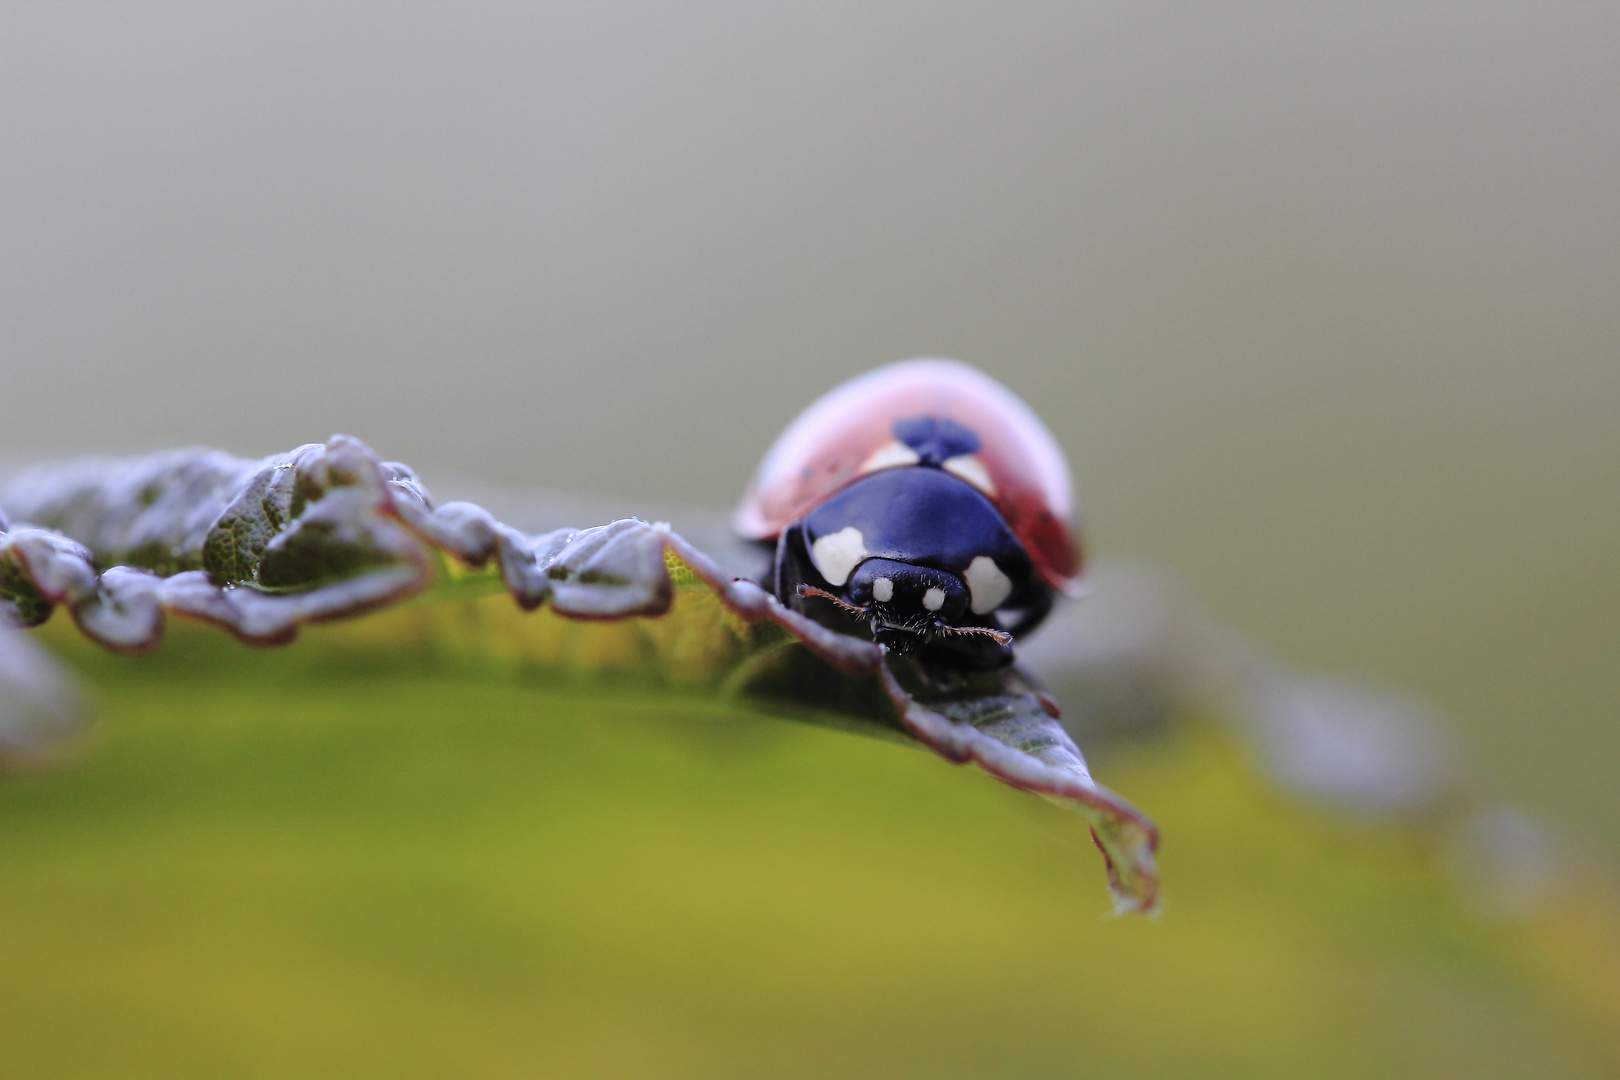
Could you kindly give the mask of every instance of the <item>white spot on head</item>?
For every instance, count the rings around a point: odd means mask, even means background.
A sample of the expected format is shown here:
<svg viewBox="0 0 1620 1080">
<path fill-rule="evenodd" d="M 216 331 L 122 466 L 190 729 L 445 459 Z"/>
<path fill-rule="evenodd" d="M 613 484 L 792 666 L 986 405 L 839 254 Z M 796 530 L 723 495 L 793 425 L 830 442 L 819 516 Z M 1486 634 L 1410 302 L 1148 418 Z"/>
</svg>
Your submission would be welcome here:
<svg viewBox="0 0 1620 1080">
<path fill-rule="evenodd" d="M 819 538 L 811 545 L 810 554 L 811 561 L 827 582 L 837 588 L 846 584 L 852 571 L 867 556 L 862 535 L 853 525 L 836 532 Z"/>
<path fill-rule="evenodd" d="M 890 468 L 914 465 L 919 463 L 920 457 L 915 451 L 901 442 L 893 441 L 881 447 L 867 458 L 857 472 L 861 475 Z"/>
<path fill-rule="evenodd" d="M 878 577 L 873 581 L 872 593 L 874 600 L 880 603 L 887 603 L 893 598 L 894 588 L 892 580 L 886 577 Z"/>
<path fill-rule="evenodd" d="M 1012 583 L 990 557 L 982 555 L 974 558 L 963 575 L 971 594 L 971 610 L 976 614 L 985 614 L 995 610 L 1007 599 L 1012 590 Z"/>
<path fill-rule="evenodd" d="M 942 467 L 945 471 L 965 481 L 986 495 L 992 496 L 996 495 L 996 488 L 985 466 L 976 455 L 956 455 L 943 462 Z"/>
<path fill-rule="evenodd" d="M 928 611 L 939 611 L 946 599 L 944 591 L 938 587 L 931 587 L 923 594 L 922 603 Z"/>
</svg>

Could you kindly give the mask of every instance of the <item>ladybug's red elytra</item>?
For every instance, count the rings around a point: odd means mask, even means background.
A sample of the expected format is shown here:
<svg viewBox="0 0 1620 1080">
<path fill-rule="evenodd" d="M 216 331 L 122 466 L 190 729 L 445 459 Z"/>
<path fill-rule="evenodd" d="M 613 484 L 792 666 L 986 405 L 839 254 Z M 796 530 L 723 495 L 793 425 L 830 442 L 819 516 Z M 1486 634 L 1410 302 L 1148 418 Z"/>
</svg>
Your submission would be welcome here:
<svg viewBox="0 0 1620 1080">
<path fill-rule="evenodd" d="M 994 379 L 963 363 L 940 359 L 920 359 L 886 365 L 835 388 L 803 411 L 769 449 L 732 520 L 745 539 L 776 545 L 772 575 L 765 583 L 782 603 L 834 625 L 864 622 L 877 642 L 949 666 L 992 669 L 1012 661 L 1012 637 L 1034 628 L 1049 611 L 1054 593 L 1077 594 L 1083 559 L 1070 522 L 1075 510 L 1067 462 L 1053 437 L 1029 407 Z"/>
</svg>

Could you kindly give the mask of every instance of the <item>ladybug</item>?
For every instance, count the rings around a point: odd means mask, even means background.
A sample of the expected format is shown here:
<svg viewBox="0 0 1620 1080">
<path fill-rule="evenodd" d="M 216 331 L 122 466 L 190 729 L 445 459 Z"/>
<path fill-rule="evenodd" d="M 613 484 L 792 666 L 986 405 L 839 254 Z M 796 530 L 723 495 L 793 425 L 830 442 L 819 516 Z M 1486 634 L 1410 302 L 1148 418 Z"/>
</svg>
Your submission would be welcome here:
<svg viewBox="0 0 1620 1080">
<path fill-rule="evenodd" d="M 1055 594 L 1078 595 L 1083 558 L 1070 523 L 1073 499 L 1068 466 L 1053 437 L 1028 406 L 1002 385 L 971 366 L 950 360 L 920 359 L 886 365 L 839 386 L 813 403 L 784 431 L 765 456 L 731 522 L 742 538 L 775 546 L 773 567 L 764 585 L 784 604 L 839 630 L 863 623 L 877 642 L 941 668 L 993 669 L 1011 663 L 1013 638 L 1036 627 L 1050 610 Z"/>
</svg>

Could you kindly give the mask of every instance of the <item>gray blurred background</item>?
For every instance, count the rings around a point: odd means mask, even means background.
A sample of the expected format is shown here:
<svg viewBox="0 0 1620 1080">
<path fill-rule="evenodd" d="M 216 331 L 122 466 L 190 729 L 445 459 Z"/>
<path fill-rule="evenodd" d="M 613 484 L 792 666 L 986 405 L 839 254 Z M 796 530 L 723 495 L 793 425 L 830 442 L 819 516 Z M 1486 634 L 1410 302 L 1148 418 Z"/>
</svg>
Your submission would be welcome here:
<svg viewBox="0 0 1620 1080">
<path fill-rule="evenodd" d="M 977 363 L 1036 405 L 1072 456 L 1093 553 L 1140 555 L 1168 565 L 1218 612 L 1292 662 L 1401 684 L 1446 706 L 1508 795 L 1572 820 L 1614 852 L 1620 838 L 1620 304 L 1620 5 L 742 4 L 409 5 L 5 4 L 0 18 L 0 454 L 16 458 L 205 443 L 256 456 L 347 431 L 435 476 L 724 505 L 735 499 L 767 442 L 813 395 L 878 362 L 929 353 Z"/>
</svg>

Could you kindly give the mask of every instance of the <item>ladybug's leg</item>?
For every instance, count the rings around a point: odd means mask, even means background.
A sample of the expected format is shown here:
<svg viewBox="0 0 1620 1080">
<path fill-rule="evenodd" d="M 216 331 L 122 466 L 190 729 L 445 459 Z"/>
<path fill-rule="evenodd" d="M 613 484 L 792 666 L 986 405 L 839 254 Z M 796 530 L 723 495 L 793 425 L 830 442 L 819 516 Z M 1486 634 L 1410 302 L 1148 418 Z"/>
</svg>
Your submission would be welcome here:
<svg viewBox="0 0 1620 1080">
<path fill-rule="evenodd" d="M 784 581 L 784 568 L 790 557 L 788 547 L 791 528 L 782 531 L 778 538 L 772 564 L 769 583 L 771 593 L 780 601 L 786 603 L 786 594 L 784 590 L 787 585 Z"/>
<path fill-rule="evenodd" d="M 773 593 L 783 605 L 793 610 L 804 611 L 803 598 L 797 589 L 800 584 L 820 584 L 821 580 L 809 559 L 804 540 L 802 527 L 796 524 L 784 530 L 778 540 L 771 585 Z"/>
</svg>

